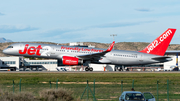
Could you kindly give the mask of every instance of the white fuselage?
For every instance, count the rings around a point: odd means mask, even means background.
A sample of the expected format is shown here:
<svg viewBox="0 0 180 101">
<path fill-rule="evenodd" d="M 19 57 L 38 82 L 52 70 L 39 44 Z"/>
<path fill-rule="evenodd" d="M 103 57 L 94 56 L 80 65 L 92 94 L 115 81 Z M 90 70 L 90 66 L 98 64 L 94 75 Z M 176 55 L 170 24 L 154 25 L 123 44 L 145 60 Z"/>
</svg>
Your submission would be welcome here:
<svg viewBox="0 0 180 101">
<path fill-rule="evenodd" d="M 16 43 L 9 46 L 9 47 L 3 50 L 3 53 L 10 55 L 21 56 L 29 57 L 48 58 L 57 59 L 61 59 L 64 57 L 62 56 L 67 56 L 76 57 L 83 60 L 84 61 L 89 61 L 92 63 L 100 63 L 122 65 L 141 65 L 154 63 L 165 62 L 171 60 L 166 58 L 161 58 L 164 56 L 155 55 L 133 51 L 117 50 L 113 50 L 99 57 L 96 57 L 94 56 L 90 58 L 91 54 L 101 53 L 101 52 L 105 51 L 105 49 L 93 48 L 84 47 L 72 46 L 53 45 L 47 44 L 29 43 L 28 43 Z M 80 57 L 84 55 L 87 55 L 87 58 L 82 58 Z M 152 59 L 154 58 L 159 58 L 161 59 Z"/>
</svg>

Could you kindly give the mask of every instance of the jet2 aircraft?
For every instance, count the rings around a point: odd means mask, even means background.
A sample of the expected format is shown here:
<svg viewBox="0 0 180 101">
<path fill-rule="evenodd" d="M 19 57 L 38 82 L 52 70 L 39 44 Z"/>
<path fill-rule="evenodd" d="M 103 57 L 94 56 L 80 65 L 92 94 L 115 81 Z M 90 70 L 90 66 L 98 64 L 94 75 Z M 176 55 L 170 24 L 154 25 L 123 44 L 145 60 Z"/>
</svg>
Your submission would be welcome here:
<svg viewBox="0 0 180 101">
<path fill-rule="evenodd" d="M 88 65 L 85 69 L 86 71 L 90 70 L 91 72 L 94 69 L 88 66 L 89 63 L 106 64 L 112 64 L 125 66 L 128 65 L 128 66 L 133 65 L 142 65 L 156 63 L 166 62 L 171 60 L 171 58 L 169 57 L 164 56 L 165 53 L 174 34 L 176 30 L 176 29 L 169 28 L 157 38 L 145 48 L 143 50 L 139 51 L 116 50 L 112 50 L 115 43 L 116 42 L 112 42 L 108 49 L 90 48 L 86 48 L 77 46 L 73 46 L 53 45 L 48 44 L 30 43 L 16 43 L 9 46 L 5 49 L 4 48 L 3 53 L 10 55 L 21 56 L 29 57 L 48 58 L 61 60 L 63 65 Z"/>
</svg>

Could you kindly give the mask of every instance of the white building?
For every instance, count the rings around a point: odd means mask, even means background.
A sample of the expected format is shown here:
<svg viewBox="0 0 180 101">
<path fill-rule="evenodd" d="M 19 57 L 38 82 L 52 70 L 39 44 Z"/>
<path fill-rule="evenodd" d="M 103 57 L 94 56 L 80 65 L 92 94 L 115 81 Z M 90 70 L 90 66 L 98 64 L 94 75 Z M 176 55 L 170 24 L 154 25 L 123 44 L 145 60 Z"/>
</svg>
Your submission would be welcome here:
<svg viewBox="0 0 180 101">
<path fill-rule="evenodd" d="M 24 67 L 22 67 L 22 71 L 24 69 L 28 69 L 36 71 L 46 70 L 47 71 L 57 71 L 56 66 L 57 68 L 57 60 L 34 60 L 24 59 Z M 25 67 L 27 68 L 24 68 Z"/>
<path fill-rule="evenodd" d="M 180 56 L 178 56 L 178 58 L 179 60 L 177 60 L 176 56 L 171 56 L 172 60 L 164 63 L 164 69 L 165 71 L 169 71 L 173 70 L 176 66 L 176 62 L 178 62 L 178 65 L 180 65 L 180 60 L 179 62 L 180 58 Z"/>
<path fill-rule="evenodd" d="M 89 64 L 90 67 L 93 67 L 93 71 L 114 71 L 115 67 L 115 65 L 103 64 Z"/>
<path fill-rule="evenodd" d="M 34 71 L 40 71 L 44 70 L 47 71 L 58 71 L 56 70 L 57 64 L 57 60 L 33 60 L 25 59 L 18 57 L 0 57 L 0 70 L 4 70 L 17 71 L 29 71 L 33 70 Z"/>
<path fill-rule="evenodd" d="M 84 46 L 83 43 L 84 42 L 73 42 L 69 43 L 69 46 L 75 46 L 84 47 L 94 48 L 96 47 L 91 45 L 87 46 Z"/>
<path fill-rule="evenodd" d="M 25 59 L 21 57 L 0 57 L 0 70 L 4 70 L 17 71 L 44 71 L 42 70 L 49 71 L 57 71 L 57 66 L 58 68 L 57 63 L 59 61 L 55 60 L 33 60 Z M 93 71 L 114 71 L 114 67 L 115 67 L 114 65 L 102 64 L 89 64 L 89 66 L 93 68 Z M 67 69 L 65 70 L 72 71 L 85 71 L 85 66 L 59 66 L 60 68 L 62 67 Z"/>
<path fill-rule="evenodd" d="M 83 46 L 83 42 L 72 42 L 68 44 L 70 45 L 68 46 Z"/>
<path fill-rule="evenodd" d="M 0 57 L 0 70 L 8 70 L 8 69 L 12 71 L 14 71 L 19 70 L 20 64 L 20 58 L 18 57 Z"/>
<path fill-rule="evenodd" d="M 57 71 L 57 67 L 60 68 L 66 68 L 67 71 L 85 71 L 86 66 L 58 66 L 58 60 L 34 60 L 24 59 L 20 57 L 0 57 L 0 70 L 4 70 L 19 71 L 51 71 Z M 115 67 L 116 67 L 116 71 L 118 71 L 117 68 L 118 67 L 114 65 L 104 64 L 89 64 L 89 66 L 93 68 L 93 71 L 115 71 Z M 163 65 L 162 63 L 160 64 L 164 70 L 169 71 L 169 70 L 173 70 L 176 65 L 176 56 L 170 56 L 172 57 L 172 61 L 166 62 Z M 148 69 L 148 68 L 150 69 L 155 68 L 153 69 L 157 69 L 160 67 L 157 67 L 152 64 L 145 67 L 144 68 Z M 130 71 L 132 70 L 130 69 L 138 69 L 143 67 L 129 67 Z M 180 61 L 178 61 L 178 64 L 180 64 Z M 61 62 L 60 64 L 62 64 Z M 164 69 L 163 67 L 164 65 Z"/>
</svg>

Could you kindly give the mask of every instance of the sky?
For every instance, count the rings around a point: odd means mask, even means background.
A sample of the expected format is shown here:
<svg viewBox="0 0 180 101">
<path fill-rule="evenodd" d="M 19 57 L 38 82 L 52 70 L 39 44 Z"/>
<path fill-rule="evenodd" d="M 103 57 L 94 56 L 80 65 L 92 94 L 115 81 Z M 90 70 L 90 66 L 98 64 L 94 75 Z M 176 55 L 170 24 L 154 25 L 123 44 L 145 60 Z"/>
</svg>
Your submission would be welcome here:
<svg viewBox="0 0 180 101">
<path fill-rule="evenodd" d="M 116 42 L 151 42 L 169 28 L 173 28 L 177 29 L 177 30 L 170 44 L 180 44 L 180 0 L 1 0 L 0 7 L 0 36 L 11 40 L 15 42 L 26 42 L 39 41 L 60 43 L 79 42 L 89 42 L 110 43 L 113 41 L 113 37 L 109 35 L 116 34 L 114 39 Z"/>
</svg>

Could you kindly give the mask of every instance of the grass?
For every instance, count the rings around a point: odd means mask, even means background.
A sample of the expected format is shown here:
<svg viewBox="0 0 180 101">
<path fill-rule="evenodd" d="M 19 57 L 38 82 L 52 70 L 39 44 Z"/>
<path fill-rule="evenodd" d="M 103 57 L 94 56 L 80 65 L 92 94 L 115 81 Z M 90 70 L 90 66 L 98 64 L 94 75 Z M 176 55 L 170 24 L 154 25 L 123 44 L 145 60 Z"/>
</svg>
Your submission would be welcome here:
<svg viewBox="0 0 180 101">
<path fill-rule="evenodd" d="M 163 81 L 167 81 L 167 79 L 171 80 L 172 81 L 178 81 L 179 79 L 180 74 L 178 73 L 129 73 L 131 74 L 127 73 L 0 73 L 0 83 L 3 84 L 11 84 L 13 79 L 15 82 L 19 82 L 20 78 L 22 78 L 22 83 L 27 83 L 36 84 L 42 82 L 49 82 L 49 80 L 56 82 L 56 81 L 58 78 L 60 82 L 85 82 L 86 80 L 93 81 L 94 79 L 98 82 L 120 82 L 121 80 L 133 82 L 131 81 L 134 79 L 136 83 L 153 83 L 157 81 L 158 80 Z"/>
<path fill-rule="evenodd" d="M 114 101 L 119 99 L 118 98 L 121 94 L 121 86 L 123 89 L 123 91 L 130 91 L 133 85 L 132 81 L 134 80 L 134 87 L 136 91 L 147 92 L 151 92 L 157 99 L 157 80 L 159 80 L 158 90 L 159 96 L 159 101 L 163 101 L 163 100 L 167 99 L 167 80 L 169 80 L 169 90 L 170 98 L 171 100 L 176 99 L 174 100 L 180 99 L 180 83 L 179 79 L 180 75 L 179 73 L 126 73 L 122 72 L 124 73 L 0 73 L 0 89 L 12 92 L 13 90 L 12 80 L 16 81 L 15 82 L 15 92 L 19 92 L 19 84 L 20 78 L 22 78 L 21 85 L 21 90 L 24 91 L 32 92 L 34 94 L 39 95 L 39 93 L 38 92 L 44 89 L 49 89 L 50 87 L 49 81 L 51 80 L 52 83 L 51 88 L 55 89 L 56 88 L 56 84 L 57 78 L 59 82 L 58 87 L 64 88 L 69 90 L 72 91 L 72 95 L 76 98 L 80 98 L 87 84 L 83 84 L 88 80 L 90 81 L 88 82 L 93 82 L 95 78 L 96 83 L 95 88 L 95 95 L 97 99 L 101 99 L 101 100 L 105 99 L 114 100 Z M 93 93 L 94 92 L 93 85 L 94 87 L 93 83 L 88 85 L 90 86 L 90 87 Z M 66 84 L 61 82 L 78 82 L 74 84 Z M 84 93 L 83 99 L 87 99 L 87 92 Z M 89 98 L 93 98 L 90 92 L 89 93 Z M 123 81 L 123 85 L 121 85 L 121 81 Z M 46 82 L 47 83 L 42 83 L 42 82 Z"/>
</svg>

